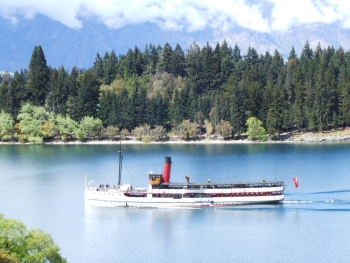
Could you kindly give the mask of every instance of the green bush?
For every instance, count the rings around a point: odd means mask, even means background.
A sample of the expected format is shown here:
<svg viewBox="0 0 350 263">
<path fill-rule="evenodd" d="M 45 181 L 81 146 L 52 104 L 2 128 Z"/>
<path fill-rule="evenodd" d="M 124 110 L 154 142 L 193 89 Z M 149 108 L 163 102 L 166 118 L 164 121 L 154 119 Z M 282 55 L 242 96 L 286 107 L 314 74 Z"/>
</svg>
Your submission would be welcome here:
<svg viewBox="0 0 350 263">
<path fill-rule="evenodd" d="M 152 142 L 152 138 L 147 135 L 143 136 L 141 141 L 145 143 L 149 143 Z"/>
<path fill-rule="evenodd" d="M 60 249 L 54 242 L 51 236 L 40 229 L 28 230 L 22 222 L 12 219 L 8 219 L 4 218 L 3 214 L 0 214 L 0 262 L 24 262 L 47 263 L 53 262 L 58 263 L 64 263 L 68 261 L 59 254 Z"/>
</svg>

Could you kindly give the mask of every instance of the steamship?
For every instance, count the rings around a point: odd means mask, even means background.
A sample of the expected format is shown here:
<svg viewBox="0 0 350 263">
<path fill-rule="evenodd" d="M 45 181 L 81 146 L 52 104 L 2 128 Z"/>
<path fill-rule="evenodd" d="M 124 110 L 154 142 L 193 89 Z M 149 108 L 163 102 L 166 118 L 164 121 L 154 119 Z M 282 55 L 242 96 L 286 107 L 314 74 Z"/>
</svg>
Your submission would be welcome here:
<svg viewBox="0 0 350 263">
<path fill-rule="evenodd" d="M 210 207 L 233 206 L 241 204 L 250 204 L 275 203 L 284 199 L 284 181 L 268 181 L 236 182 L 212 182 L 210 181 L 197 183 L 191 182 L 189 176 L 185 176 L 185 182 L 170 182 L 171 168 L 171 157 L 166 157 L 162 174 L 148 172 L 148 188 L 135 187 L 131 185 L 121 185 L 122 154 L 119 150 L 119 169 L 118 184 L 112 187 L 108 184 L 102 184 L 94 186 L 89 183 L 85 185 L 85 200 L 87 204 L 100 206 L 119 207 Z"/>
</svg>

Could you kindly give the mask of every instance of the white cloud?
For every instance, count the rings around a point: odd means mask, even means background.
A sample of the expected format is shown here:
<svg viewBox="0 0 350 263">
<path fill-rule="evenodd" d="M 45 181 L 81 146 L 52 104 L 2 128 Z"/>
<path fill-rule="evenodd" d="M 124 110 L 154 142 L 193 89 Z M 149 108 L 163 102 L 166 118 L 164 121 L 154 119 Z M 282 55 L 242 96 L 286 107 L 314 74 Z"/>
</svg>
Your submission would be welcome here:
<svg viewBox="0 0 350 263">
<path fill-rule="evenodd" d="M 20 18 L 31 19 L 38 14 L 43 14 L 72 28 L 78 29 L 83 26 L 84 18 L 91 17 L 111 28 L 119 28 L 129 24 L 136 24 L 146 22 L 155 23 L 165 30 L 181 30 L 192 31 L 201 30 L 208 27 L 216 29 L 227 28 L 237 25 L 259 32 L 269 32 L 273 30 L 285 30 L 296 24 L 311 24 L 316 22 L 327 23 L 338 23 L 344 27 L 350 28 L 350 1 L 346 0 L 230 0 L 215 1 L 211 0 L 93 0 L 30 0 L 1 0 L 0 15 L 15 24 Z"/>
<path fill-rule="evenodd" d="M 62 0 L 58 1 L 50 0 L 45 1 L 35 0 L 30 1 L 20 0 L 2 0 L 0 7 L 0 15 L 13 22 L 17 22 L 18 18 L 32 19 L 35 15 L 40 14 L 46 15 L 52 19 L 60 22 L 70 27 L 75 28 L 79 28 L 82 26 L 81 21 L 78 20 L 76 16 L 80 6 L 80 2 L 74 2 L 67 0 Z"/>
<path fill-rule="evenodd" d="M 271 29 L 283 30 L 287 29 L 293 25 L 299 24 L 326 23 L 324 24 L 339 23 L 341 27 L 350 28 L 350 1 L 346 0 L 295 0 L 291 1 L 287 0 L 268 0 L 275 5 L 274 6 L 271 13 Z"/>
<path fill-rule="evenodd" d="M 83 25 L 82 21 L 84 17 L 93 17 L 111 28 L 119 28 L 129 24 L 134 24 L 146 22 L 152 22 L 157 24 L 166 30 L 181 30 L 194 31 L 203 29 L 207 27 L 220 27 L 237 24 L 243 27 L 263 32 L 269 32 L 268 21 L 261 16 L 258 5 L 251 5 L 244 0 L 223 0 L 219 1 L 205 0 L 170 0 L 166 1 L 162 0 L 132 0 L 128 1 L 122 0 L 48 0 L 44 1 L 40 0 L 2 0 L 0 7 L 0 15 L 15 22 L 17 18 L 23 18 L 30 19 L 39 14 L 43 14 L 72 28 L 79 28 Z"/>
</svg>

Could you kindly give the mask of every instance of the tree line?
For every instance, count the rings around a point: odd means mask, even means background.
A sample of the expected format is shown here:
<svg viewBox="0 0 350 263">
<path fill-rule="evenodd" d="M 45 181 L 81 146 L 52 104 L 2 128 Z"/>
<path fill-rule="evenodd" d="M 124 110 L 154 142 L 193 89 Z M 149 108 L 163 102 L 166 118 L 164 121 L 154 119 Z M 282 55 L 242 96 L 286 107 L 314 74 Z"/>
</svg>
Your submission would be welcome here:
<svg viewBox="0 0 350 263">
<path fill-rule="evenodd" d="M 347 126 L 350 122 L 350 53 L 342 48 L 335 49 L 332 47 L 322 48 L 319 44 L 314 51 L 307 41 L 299 57 L 292 46 L 287 61 L 276 49 L 272 55 L 268 52 L 259 55 L 253 47 L 249 47 L 245 55 L 241 54 L 240 48 L 236 45 L 232 48 L 225 41 L 212 47 L 208 43 L 201 48 L 194 42 L 185 52 L 178 43 L 174 48 L 167 43 L 163 46 L 147 45 L 142 52 L 136 45 L 125 54 L 116 55 L 114 51 L 106 52 L 102 58 L 98 52 L 92 66 L 88 69 L 73 68 L 70 72 L 62 66 L 57 69 L 48 66 L 41 46 L 35 46 L 28 68 L 15 73 L 13 78 L 3 78 L 0 88 L 0 109 L 13 118 L 14 128 L 21 121 L 23 107 L 28 103 L 35 107 L 41 107 L 48 113 L 70 119 L 78 123 L 86 117 L 101 120 L 101 128 L 113 127 L 119 131 L 133 131 L 142 137 L 151 136 L 151 130 L 164 129 L 189 140 L 205 134 L 218 133 L 225 138 L 237 138 L 246 133 L 248 118 L 257 118 L 272 138 L 278 138 L 282 132 L 299 130 L 320 131 Z M 21 124 L 17 126 L 18 134 L 27 135 L 21 132 Z"/>
</svg>

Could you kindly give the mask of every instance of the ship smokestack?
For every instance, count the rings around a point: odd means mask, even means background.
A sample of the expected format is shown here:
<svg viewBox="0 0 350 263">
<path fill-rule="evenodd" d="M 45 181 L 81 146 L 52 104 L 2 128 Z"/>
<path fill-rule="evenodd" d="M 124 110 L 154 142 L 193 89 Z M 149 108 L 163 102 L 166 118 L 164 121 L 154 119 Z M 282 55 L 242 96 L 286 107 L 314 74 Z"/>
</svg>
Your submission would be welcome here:
<svg viewBox="0 0 350 263">
<path fill-rule="evenodd" d="M 171 166 L 171 157 L 167 156 L 166 155 L 165 160 L 163 171 L 163 177 L 164 183 L 168 183 L 170 182 Z"/>
</svg>

